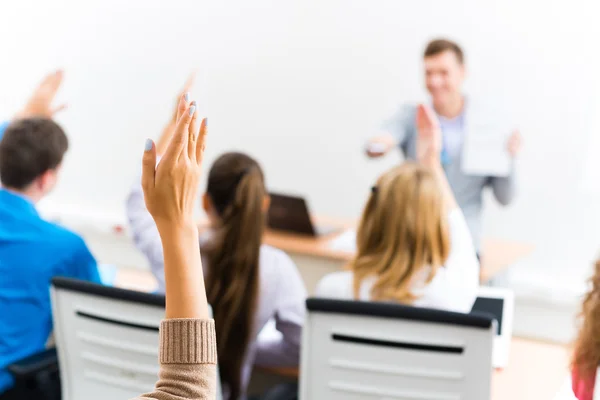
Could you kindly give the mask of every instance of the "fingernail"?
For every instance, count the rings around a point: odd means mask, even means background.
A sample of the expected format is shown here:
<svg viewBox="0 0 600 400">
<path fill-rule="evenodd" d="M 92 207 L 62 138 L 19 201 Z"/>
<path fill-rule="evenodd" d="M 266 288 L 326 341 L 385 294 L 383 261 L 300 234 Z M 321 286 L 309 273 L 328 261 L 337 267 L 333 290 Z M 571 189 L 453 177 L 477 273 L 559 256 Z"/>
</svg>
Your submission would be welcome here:
<svg viewBox="0 0 600 400">
<path fill-rule="evenodd" d="M 189 96 L 190 96 L 189 92 L 186 92 L 184 95 L 185 100 L 186 102 L 189 101 Z"/>
<path fill-rule="evenodd" d="M 145 144 L 145 151 L 150 151 L 152 149 L 153 143 L 151 139 L 146 139 Z"/>
<path fill-rule="evenodd" d="M 208 124 L 208 120 L 206 117 L 205 119 L 205 126 L 206 128 Z"/>
<path fill-rule="evenodd" d="M 193 105 L 189 108 L 189 115 L 192 116 L 193 116 L 194 113 L 196 109 L 196 107 L 197 106 Z"/>
<path fill-rule="evenodd" d="M 194 100 L 190 103 L 192 106 L 196 106 L 196 101 Z"/>
</svg>

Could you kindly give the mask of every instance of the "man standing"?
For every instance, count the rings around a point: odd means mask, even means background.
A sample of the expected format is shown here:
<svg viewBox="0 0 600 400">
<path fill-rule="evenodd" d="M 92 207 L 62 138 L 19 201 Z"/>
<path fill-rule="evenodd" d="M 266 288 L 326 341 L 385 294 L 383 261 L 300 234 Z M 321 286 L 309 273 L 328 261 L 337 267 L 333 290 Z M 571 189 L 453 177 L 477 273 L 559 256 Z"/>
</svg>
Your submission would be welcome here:
<svg viewBox="0 0 600 400">
<path fill-rule="evenodd" d="M 448 180 L 468 223 L 477 251 L 481 249 L 481 217 L 483 200 L 482 195 L 484 189 L 490 186 L 499 204 L 508 205 L 514 197 L 515 187 L 514 169 L 506 176 L 473 175 L 466 172 L 463 165 L 464 146 L 466 135 L 477 135 L 479 132 L 469 132 L 465 120 L 473 118 L 476 111 L 471 105 L 470 100 L 463 93 L 462 88 L 465 77 L 464 54 L 461 48 L 454 42 L 442 38 L 428 43 L 424 53 L 425 81 L 426 87 L 431 97 L 432 106 L 438 117 L 443 136 L 443 147 L 441 157 Z M 367 145 L 367 155 L 372 158 L 384 156 L 393 148 L 398 146 L 406 159 L 416 160 L 417 142 L 415 119 L 417 109 L 416 105 L 404 105 L 384 126 L 384 133 L 372 138 Z M 506 150 L 512 159 L 516 158 L 521 146 L 521 137 L 518 131 L 514 131 L 506 144 Z M 481 114 L 474 118 L 481 119 Z"/>
</svg>

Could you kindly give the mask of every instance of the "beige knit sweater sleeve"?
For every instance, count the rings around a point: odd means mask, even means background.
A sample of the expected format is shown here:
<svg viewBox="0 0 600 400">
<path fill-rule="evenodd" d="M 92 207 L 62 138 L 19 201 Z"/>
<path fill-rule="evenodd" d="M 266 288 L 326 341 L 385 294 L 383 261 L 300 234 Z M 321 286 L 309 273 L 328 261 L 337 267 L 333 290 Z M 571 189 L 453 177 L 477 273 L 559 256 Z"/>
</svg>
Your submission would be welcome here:
<svg viewBox="0 0 600 400">
<path fill-rule="evenodd" d="M 160 366 L 159 379 L 153 392 L 143 395 L 137 399 L 176 400 L 189 399 L 200 400 L 208 399 L 214 400 L 216 395 L 216 370 L 217 356 L 214 320 L 182 319 L 171 319 L 162 321 L 160 331 Z"/>
</svg>

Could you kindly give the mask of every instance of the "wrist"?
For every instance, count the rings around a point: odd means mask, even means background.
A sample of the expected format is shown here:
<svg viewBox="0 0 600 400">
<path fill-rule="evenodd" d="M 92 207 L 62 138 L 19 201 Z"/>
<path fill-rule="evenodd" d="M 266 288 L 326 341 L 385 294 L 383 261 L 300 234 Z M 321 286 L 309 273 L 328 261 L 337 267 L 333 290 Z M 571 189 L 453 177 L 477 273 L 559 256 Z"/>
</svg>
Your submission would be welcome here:
<svg viewBox="0 0 600 400">
<path fill-rule="evenodd" d="M 197 235 L 198 233 L 197 227 L 193 219 L 183 219 L 179 220 L 167 219 L 162 219 L 158 218 L 154 220 L 161 237 L 186 236 L 193 235 Z"/>
</svg>

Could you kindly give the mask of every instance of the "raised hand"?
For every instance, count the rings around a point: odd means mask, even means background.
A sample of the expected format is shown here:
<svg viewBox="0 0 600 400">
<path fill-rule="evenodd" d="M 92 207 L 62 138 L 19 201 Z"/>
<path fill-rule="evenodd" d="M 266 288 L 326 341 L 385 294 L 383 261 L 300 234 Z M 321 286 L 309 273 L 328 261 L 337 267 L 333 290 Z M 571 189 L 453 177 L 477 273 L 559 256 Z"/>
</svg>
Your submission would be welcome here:
<svg viewBox="0 0 600 400">
<path fill-rule="evenodd" d="M 416 125 L 418 137 L 417 140 L 417 158 L 420 163 L 431 166 L 440 164 L 441 144 L 441 130 L 438 119 L 433 110 L 426 105 L 420 104 L 417 109 L 416 120 Z"/>
<path fill-rule="evenodd" d="M 196 318 L 207 319 L 209 315 L 203 277 L 197 228 L 194 219 L 194 206 L 197 196 L 206 137 L 207 123 L 205 119 L 199 124 L 195 102 L 190 103 L 187 96 L 182 95 L 179 102 L 177 121 L 173 135 L 160 162 L 156 166 L 156 148 L 151 139 L 147 140 L 142 163 L 142 184 L 146 206 L 155 222 L 161 238 L 164 260 L 166 297 L 166 318 Z"/>
<path fill-rule="evenodd" d="M 178 116 L 181 96 L 189 95 L 189 93 L 195 81 L 197 71 L 193 71 L 188 78 L 185 83 L 177 98 L 173 112 L 172 116 L 169 122 L 165 127 L 161 136 L 156 144 L 158 154 L 163 154 L 166 149 L 174 131 Z"/>
<path fill-rule="evenodd" d="M 205 145 L 207 127 L 206 118 L 199 124 L 195 102 L 190 103 L 186 95 L 181 95 L 179 102 L 177 120 L 173 135 L 157 167 L 156 164 L 156 145 L 148 138 L 143 159 L 142 184 L 147 209 L 153 217 L 160 231 L 161 224 L 193 224 L 194 206 L 197 195 L 201 171 L 201 166 Z"/>
<path fill-rule="evenodd" d="M 59 70 L 46 76 L 30 97 L 22 111 L 17 114 L 16 118 L 25 118 L 38 117 L 51 118 L 58 112 L 66 108 L 66 104 L 62 104 L 57 106 L 52 106 L 57 93 L 60 88 L 63 81 L 64 75 L 63 71 Z"/>
</svg>

